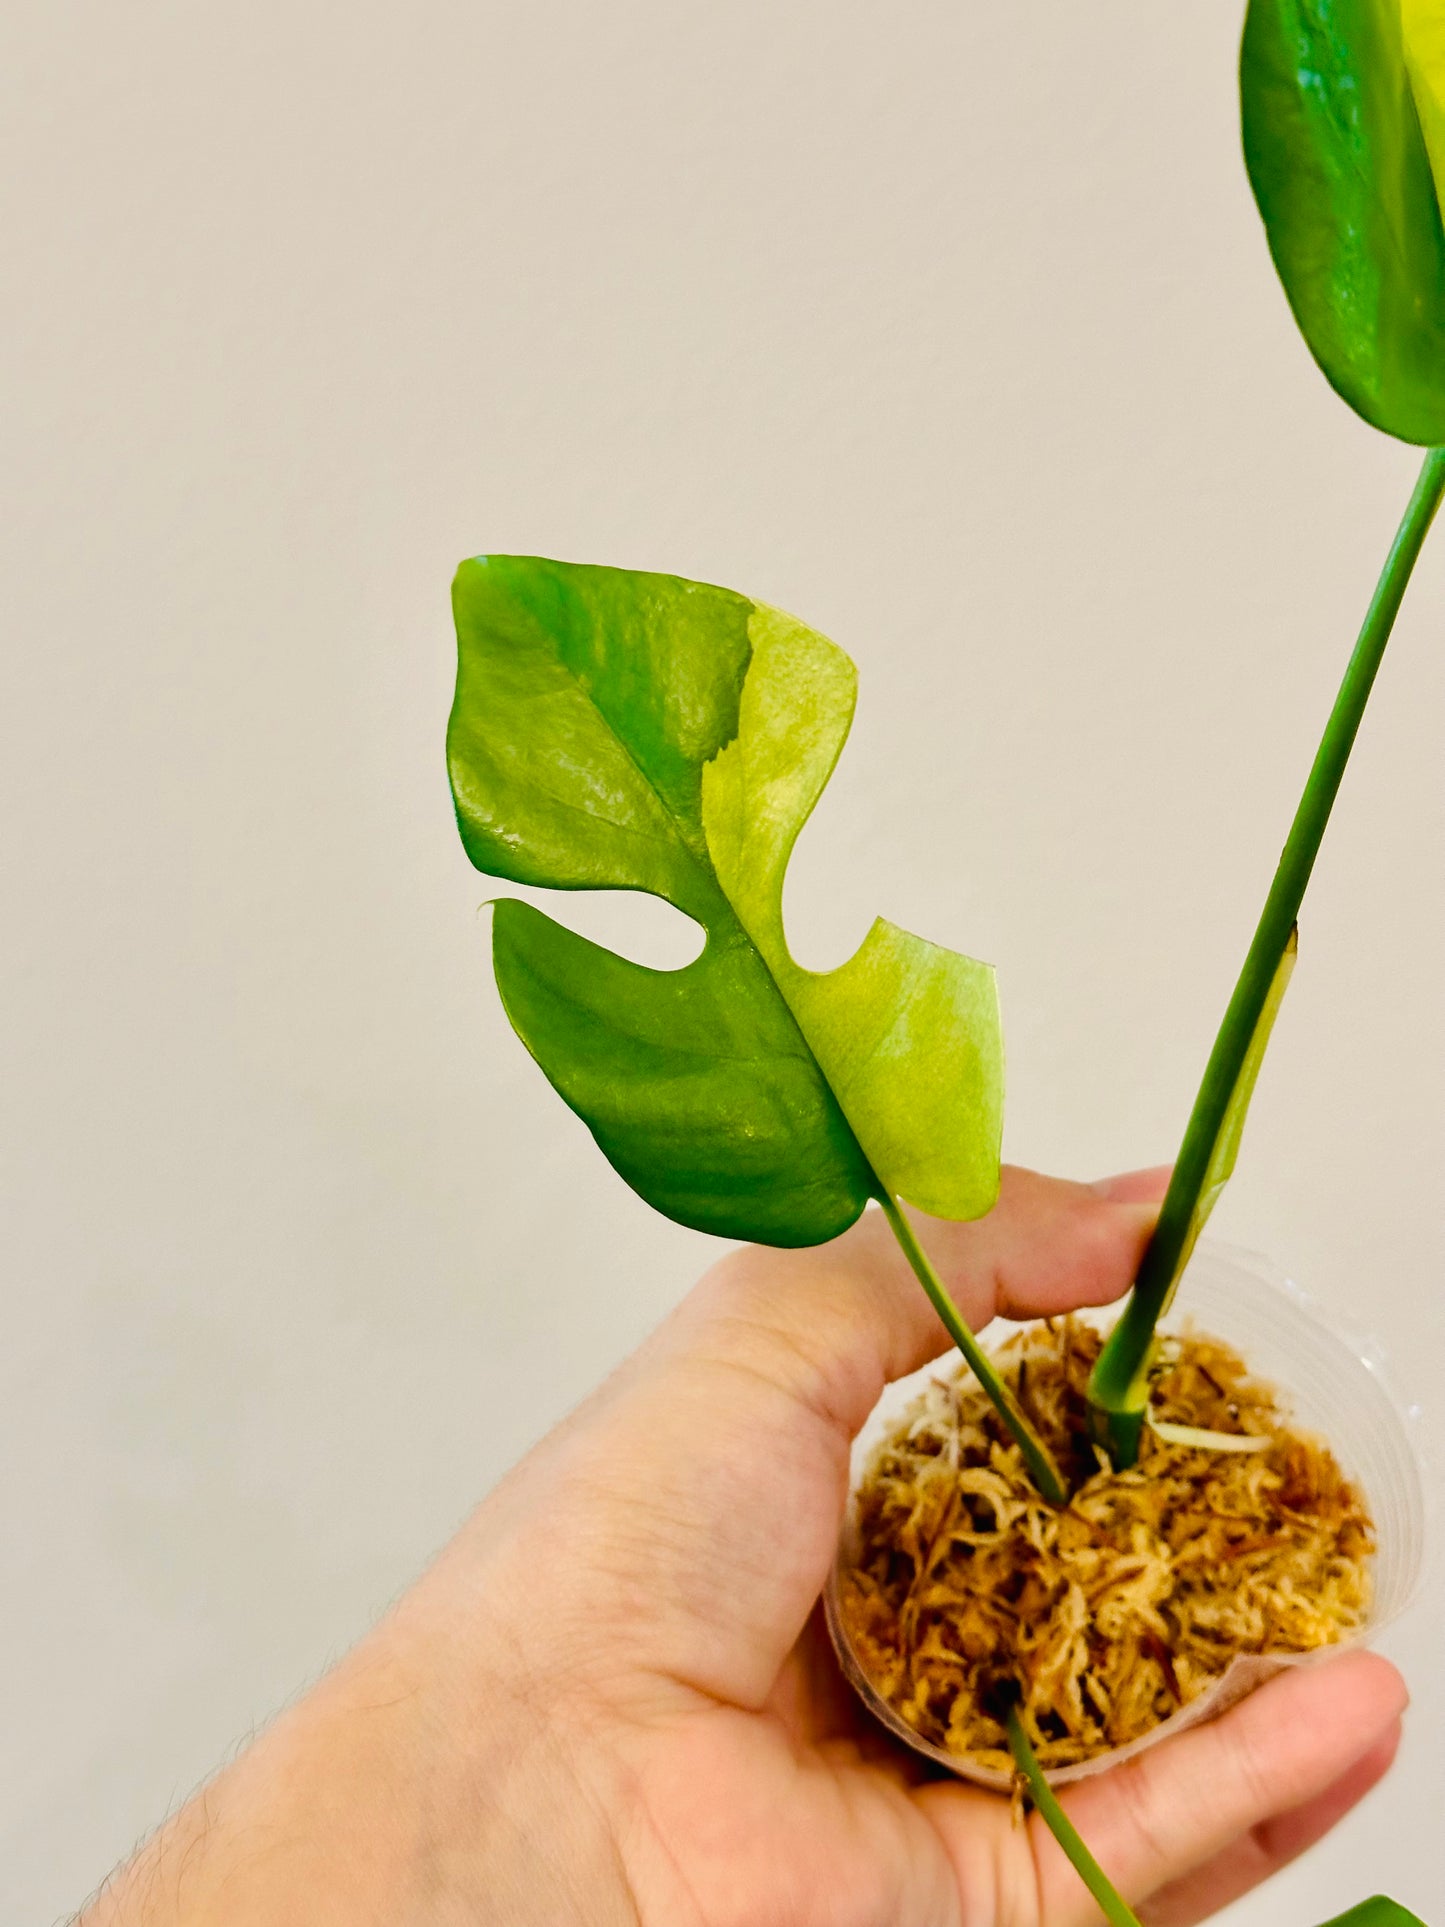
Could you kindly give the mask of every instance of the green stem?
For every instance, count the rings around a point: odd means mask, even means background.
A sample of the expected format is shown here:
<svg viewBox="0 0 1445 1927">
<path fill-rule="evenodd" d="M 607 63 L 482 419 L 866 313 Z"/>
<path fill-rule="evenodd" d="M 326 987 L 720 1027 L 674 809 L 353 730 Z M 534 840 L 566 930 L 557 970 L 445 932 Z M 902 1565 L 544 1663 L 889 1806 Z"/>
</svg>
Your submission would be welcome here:
<svg viewBox="0 0 1445 1927">
<path fill-rule="evenodd" d="M 1017 1768 L 1026 1780 L 1033 1803 L 1112 1927 L 1141 1927 L 1138 1920 L 1099 1867 L 1047 1783 L 1015 1706 L 1007 1714 L 1007 1735 Z"/>
<path fill-rule="evenodd" d="M 1319 747 L 1248 954 L 1209 1059 L 1160 1215 L 1128 1302 L 1096 1365 L 1089 1391 L 1097 1435 L 1120 1465 L 1133 1463 L 1147 1391 L 1147 1371 L 1156 1326 L 1171 1297 L 1203 1182 L 1249 1047 L 1290 937 L 1380 662 L 1414 566 L 1445 489 L 1445 449 L 1429 450 L 1381 575 Z"/>
<path fill-rule="evenodd" d="M 1065 1505 L 1069 1496 L 1067 1486 L 1047 1447 L 1034 1430 L 1016 1400 L 954 1304 L 948 1292 L 919 1243 L 897 1199 L 880 1184 L 878 1197 L 901 1249 L 948 1332 L 1021 1449 L 1030 1472 L 1043 1496 L 1056 1505 Z"/>
</svg>

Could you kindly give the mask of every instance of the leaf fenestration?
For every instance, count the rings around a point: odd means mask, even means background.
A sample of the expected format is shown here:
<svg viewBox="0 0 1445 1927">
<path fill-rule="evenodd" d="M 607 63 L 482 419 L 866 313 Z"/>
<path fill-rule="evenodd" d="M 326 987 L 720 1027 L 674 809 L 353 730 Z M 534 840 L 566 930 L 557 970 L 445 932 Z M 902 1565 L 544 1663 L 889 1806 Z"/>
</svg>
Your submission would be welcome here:
<svg viewBox="0 0 1445 1927">
<path fill-rule="evenodd" d="M 889 1189 L 937 1216 L 972 1219 L 990 1208 L 997 1191 L 996 1159 L 959 1158 L 960 1145 L 988 1144 L 996 1139 L 1003 1068 L 994 973 L 987 967 L 877 919 L 854 957 L 830 973 L 812 973 L 792 961 L 783 927 L 781 891 L 793 844 L 832 774 L 850 727 L 856 696 L 855 667 L 838 647 L 777 610 L 758 609 L 751 627 L 754 652 L 744 688 L 737 736 L 703 772 L 703 822 L 718 881 L 784 997 L 875 1172 Z"/>
<path fill-rule="evenodd" d="M 704 1230 L 778 1244 L 818 1243 L 847 1227 L 881 1186 L 943 1216 L 978 1216 L 997 1195 L 1003 1061 L 992 971 L 879 921 L 854 958 L 833 973 L 806 972 L 789 955 L 782 926 L 781 889 L 790 852 L 839 755 L 851 721 L 856 678 L 844 653 L 794 619 L 730 592 L 669 577 L 519 558 L 481 558 L 461 565 L 455 589 L 460 666 L 447 750 L 459 825 L 471 861 L 492 875 L 565 889 L 634 888 L 662 897 L 703 925 L 705 950 L 682 971 L 652 971 L 579 937 L 528 905 L 504 900 L 494 909 L 494 962 L 507 1013 L 526 1046 L 625 1179 L 667 1215 Z"/>
</svg>

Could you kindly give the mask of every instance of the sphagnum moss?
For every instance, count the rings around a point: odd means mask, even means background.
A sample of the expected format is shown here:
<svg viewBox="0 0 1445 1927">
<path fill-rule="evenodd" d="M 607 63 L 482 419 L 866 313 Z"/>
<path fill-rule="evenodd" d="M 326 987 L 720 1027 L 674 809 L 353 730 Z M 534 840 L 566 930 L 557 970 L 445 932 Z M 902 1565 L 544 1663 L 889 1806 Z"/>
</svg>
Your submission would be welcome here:
<svg viewBox="0 0 1445 1927">
<path fill-rule="evenodd" d="M 1152 1410 L 1162 1422 L 1269 1439 L 1262 1449 L 1222 1452 L 1147 1436 L 1138 1466 L 1116 1473 L 1088 1442 L 1085 1389 L 1101 1340 L 1088 1324 L 1065 1318 L 1016 1334 L 996 1357 L 1009 1385 L 1074 1483 L 1064 1508 L 1042 1501 L 992 1407 L 964 1372 L 934 1380 L 875 1451 L 858 1492 L 859 1556 L 842 1583 L 842 1612 L 858 1658 L 882 1694 L 927 1741 L 1005 1771 L 1011 1763 L 1006 1732 L 987 1709 L 987 1681 L 1002 1675 L 1019 1682 L 1021 1718 L 1044 1768 L 1072 1765 L 1134 1740 L 1213 1685 L 1236 1655 L 1299 1653 L 1336 1642 L 1361 1627 L 1369 1610 L 1373 1527 L 1362 1499 L 1324 1443 L 1291 1427 L 1280 1397 L 1219 1340 L 1195 1334 L 1169 1340 L 1152 1388 Z"/>
</svg>

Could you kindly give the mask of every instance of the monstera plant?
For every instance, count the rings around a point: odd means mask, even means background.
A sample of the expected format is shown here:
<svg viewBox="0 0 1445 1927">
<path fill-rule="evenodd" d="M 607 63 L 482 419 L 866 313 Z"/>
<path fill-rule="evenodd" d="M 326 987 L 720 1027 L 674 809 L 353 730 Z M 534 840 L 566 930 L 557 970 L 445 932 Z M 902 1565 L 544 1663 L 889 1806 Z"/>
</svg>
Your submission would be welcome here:
<svg viewBox="0 0 1445 1927">
<path fill-rule="evenodd" d="M 794 842 L 827 783 L 850 730 L 857 679 L 844 653 L 793 617 L 732 591 L 660 575 L 495 555 L 463 563 L 454 588 L 460 663 L 447 752 L 459 828 L 472 863 L 496 878 L 563 890 L 638 890 L 665 900 L 700 926 L 704 947 L 688 967 L 661 972 L 617 956 L 514 898 L 493 908 L 493 963 L 507 1014 L 525 1046 L 625 1180 L 662 1213 L 702 1231 L 785 1246 L 832 1239 L 876 1200 L 945 1325 L 998 1409 L 1042 1495 L 1059 1505 L 1069 1497 L 1059 1466 L 960 1316 L 914 1236 L 901 1204 L 957 1220 L 985 1214 L 998 1192 L 1003 1056 L 993 972 L 880 919 L 850 961 L 819 974 L 794 962 L 782 920 L 783 882 Z M 1243 969 L 1218 1034 L 1142 1270 L 1090 1380 L 1090 1429 L 1118 1468 L 1132 1465 L 1146 1418 L 1157 1325 L 1237 1156 L 1248 1104 L 1295 957 L 1298 911 L 1396 614 L 1445 487 L 1445 237 L 1438 183 L 1445 175 L 1445 0 L 1249 0 L 1241 61 L 1244 156 L 1275 264 L 1304 339 L 1329 382 L 1367 423 L 1428 450 L 1341 685 Z M 1112 1923 L 1134 1922 L 1052 1795 L 1014 1707 L 1000 1710 L 1021 1779 Z M 1401 1927 L 1416 1917 L 1378 1896 L 1339 1918 L 1350 1927 Z"/>
<path fill-rule="evenodd" d="M 834 1238 L 876 1198 L 947 1328 L 994 1399 L 1042 1490 L 1058 1501 L 1066 1496 L 1058 1469 L 949 1298 L 900 1209 L 900 1199 L 947 1218 L 976 1218 L 998 1193 L 1003 1054 L 993 971 L 879 919 L 852 960 L 825 974 L 802 969 L 789 953 L 782 917 L 783 880 L 794 842 L 832 773 L 852 722 L 857 676 L 843 651 L 790 616 L 729 591 L 668 576 L 493 556 L 463 563 L 454 588 L 460 667 L 447 745 L 462 842 L 478 869 L 522 884 L 647 891 L 691 917 L 707 936 L 701 955 L 682 971 L 654 971 L 594 945 L 521 901 L 494 907 L 493 958 L 504 1007 L 523 1042 L 628 1184 L 670 1218 L 719 1235 L 794 1247 Z"/>
<path fill-rule="evenodd" d="M 1246 959 L 1212 1051 L 1158 1222 L 1133 1293 L 1095 1368 L 1091 1390 L 1093 1430 L 1118 1465 L 1133 1463 L 1146 1409 L 1154 1334 L 1209 1212 L 1233 1169 L 1247 1106 L 1293 961 L 1299 908 L 1408 581 L 1445 490 L 1445 232 L 1436 178 L 1445 178 L 1445 6 L 1434 0 L 1251 0 L 1240 59 L 1245 160 L 1276 267 L 1304 339 L 1333 388 L 1369 423 L 1427 451 L 1343 678 Z"/>
<path fill-rule="evenodd" d="M 1241 53 L 1241 103 L 1246 166 L 1278 273 L 1303 338 L 1332 387 L 1372 426 L 1427 451 L 1340 686 L 1244 965 L 1213 1048 L 1156 1228 L 1132 1294 L 1094 1369 L 1090 1387 L 1092 1428 L 1117 1465 L 1133 1463 L 1147 1400 L 1155 1331 L 1209 1212 L 1233 1169 L 1250 1096 L 1296 953 L 1298 912 L 1396 615 L 1445 488 L 1445 238 L 1440 187 L 1445 180 L 1445 7 L 1440 0 L 1249 0 Z M 1045 1785 L 1018 1717 L 1008 1715 L 1009 1745 L 1043 1815 L 1114 1927 L 1134 1921 Z M 1378 1895 L 1343 1914 L 1331 1927 L 1406 1927 L 1417 1918 L 1397 1902 Z"/>
</svg>

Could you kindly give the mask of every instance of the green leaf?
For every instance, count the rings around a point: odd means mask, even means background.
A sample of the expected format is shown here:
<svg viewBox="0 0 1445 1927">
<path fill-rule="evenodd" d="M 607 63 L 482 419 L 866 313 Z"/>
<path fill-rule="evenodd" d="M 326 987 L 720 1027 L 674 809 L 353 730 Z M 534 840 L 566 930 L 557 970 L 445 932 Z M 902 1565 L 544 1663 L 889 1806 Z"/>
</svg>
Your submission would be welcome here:
<svg viewBox="0 0 1445 1927">
<path fill-rule="evenodd" d="M 1249 0 L 1241 54 L 1241 92 L 1246 165 L 1277 269 L 1306 344 L 1330 382 L 1365 420 L 1405 441 L 1431 445 L 1445 441 L 1445 231 L 1406 59 L 1400 0 Z M 1421 59 L 1430 61 L 1430 48 L 1421 39 Z"/>
<path fill-rule="evenodd" d="M 1399 1903 L 1381 1895 L 1376 1895 L 1326 1922 L 1322 1927 L 1426 1927 L 1419 1917 Z"/>
<path fill-rule="evenodd" d="M 494 960 L 504 1004 L 521 1039 L 624 1178 L 662 1212 L 702 1230 L 778 1244 L 810 1244 L 837 1235 L 882 1188 L 944 1217 L 979 1216 L 996 1197 L 1002 1097 L 1002 1056 L 993 972 L 880 921 L 840 970 L 814 974 L 792 961 L 783 932 L 780 895 L 791 849 L 837 760 L 851 723 L 856 676 L 843 652 L 790 617 L 730 592 L 665 576 L 496 556 L 463 563 L 454 586 L 460 665 L 448 740 L 449 768 L 463 842 L 478 869 L 527 884 L 644 890 L 677 906 L 705 929 L 702 955 L 682 971 L 652 971 L 586 941 L 529 906 L 506 900 L 494 910 Z"/>
<path fill-rule="evenodd" d="M 1191 1208 L 1166 1307 L 1221 1193 L 1235 1169 L 1249 1108 L 1272 1031 L 1298 957 L 1298 927 L 1292 930 L 1273 977 L 1221 1115 L 1200 1188 Z"/>
<path fill-rule="evenodd" d="M 625 1180 L 655 1207 L 684 1224 L 722 1236 L 779 1244 L 807 1244 L 831 1238 L 853 1221 L 871 1193 L 868 1169 L 844 1117 L 754 951 L 736 934 L 721 934 L 719 917 L 704 955 L 685 970 L 661 973 L 631 962 L 568 931 L 528 905 L 504 899 L 494 909 L 493 951 L 496 976 L 510 1022 L 561 1096 L 588 1123 L 599 1146 Z"/>
</svg>

